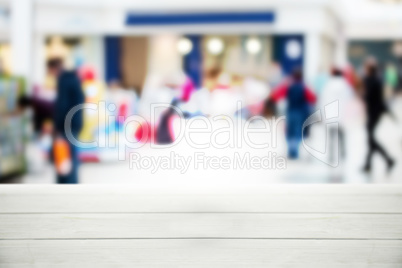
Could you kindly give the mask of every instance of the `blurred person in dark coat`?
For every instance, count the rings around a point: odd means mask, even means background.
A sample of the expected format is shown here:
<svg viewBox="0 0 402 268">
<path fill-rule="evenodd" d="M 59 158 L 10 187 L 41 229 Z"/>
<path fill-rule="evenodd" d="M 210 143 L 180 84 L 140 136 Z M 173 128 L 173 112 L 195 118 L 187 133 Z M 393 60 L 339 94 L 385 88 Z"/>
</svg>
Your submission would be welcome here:
<svg viewBox="0 0 402 268">
<path fill-rule="evenodd" d="M 375 59 L 371 58 L 367 60 L 365 68 L 366 68 L 366 74 L 363 79 L 364 95 L 365 105 L 366 103 L 367 121 L 368 145 L 369 148 L 364 169 L 365 172 L 370 172 L 372 167 L 371 163 L 373 154 L 377 151 L 385 160 L 387 164 L 388 170 L 389 172 L 394 165 L 394 161 L 388 154 L 385 150 L 378 142 L 375 137 L 375 130 L 380 120 L 382 115 L 388 111 L 386 104 L 384 100 L 383 91 L 383 84 L 379 76 L 378 71 L 378 67 Z"/>
<path fill-rule="evenodd" d="M 75 71 L 68 71 L 63 69 L 63 61 L 58 58 L 49 60 L 48 67 L 49 72 L 57 78 L 57 95 L 54 108 L 54 126 L 56 142 L 58 138 L 64 139 L 69 148 L 69 154 L 70 162 L 69 166 L 66 170 L 66 172 L 59 173 L 58 171 L 57 178 L 58 183 L 78 183 L 78 166 L 79 162 L 77 148 L 66 136 L 68 130 L 77 139 L 78 136 L 83 126 L 83 114 L 82 109 L 77 110 L 71 120 L 71 123 L 67 130 L 65 127 L 65 120 L 68 113 L 71 109 L 77 105 L 84 104 L 85 99 L 80 80 Z"/>
</svg>

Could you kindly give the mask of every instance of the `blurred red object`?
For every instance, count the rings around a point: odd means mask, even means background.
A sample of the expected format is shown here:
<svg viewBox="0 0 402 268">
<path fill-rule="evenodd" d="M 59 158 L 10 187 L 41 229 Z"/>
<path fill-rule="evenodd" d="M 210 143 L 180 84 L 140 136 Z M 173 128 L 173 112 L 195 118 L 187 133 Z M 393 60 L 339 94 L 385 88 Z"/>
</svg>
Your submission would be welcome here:
<svg viewBox="0 0 402 268">
<path fill-rule="evenodd" d="M 80 162 L 85 163 L 99 163 L 100 161 L 99 157 L 95 154 L 87 153 L 80 153 L 79 156 Z"/>
<path fill-rule="evenodd" d="M 140 124 L 135 133 L 135 137 L 138 141 L 143 143 L 154 142 L 155 140 L 155 127 L 151 126 L 149 122 L 144 122 L 146 123 Z"/>
<path fill-rule="evenodd" d="M 185 102 L 186 102 L 190 99 L 191 95 L 195 90 L 195 86 L 191 79 L 188 76 L 185 81 L 181 88 L 182 89 L 182 93 L 181 100 Z"/>
<path fill-rule="evenodd" d="M 122 103 L 124 104 L 121 104 L 118 110 L 118 120 L 119 124 L 124 124 L 124 122 L 128 115 L 128 107 L 127 103 Z"/>
<path fill-rule="evenodd" d="M 82 81 L 90 81 L 95 80 L 96 77 L 95 70 L 92 66 L 82 66 L 82 67 L 78 69 L 78 74 L 79 76 Z"/>
<path fill-rule="evenodd" d="M 350 64 L 346 66 L 343 71 L 344 78 L 345 78 L 353 89 L 358 89 L 359 85 L 359 80 L 357 75 L 353 67 Z"/>
<path fill-rule="evenodd" d="M 69 144 L 67 142 L 64 138 L 60 137 L 56 137 L 53 146 L 54 160 L 57 173 L 61 175 L 65 175 L 70 173 L 72 168 L 72 163 Z"/>
</svg>

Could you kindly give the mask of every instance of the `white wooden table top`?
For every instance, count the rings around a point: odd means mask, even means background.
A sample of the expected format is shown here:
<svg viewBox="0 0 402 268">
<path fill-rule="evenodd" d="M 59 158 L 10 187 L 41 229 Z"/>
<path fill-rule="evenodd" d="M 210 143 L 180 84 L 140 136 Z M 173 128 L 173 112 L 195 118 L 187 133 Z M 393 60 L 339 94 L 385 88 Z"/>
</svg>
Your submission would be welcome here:
<svg viewBox="0 0 402 268">
<path fill-rule="evenodd" d="M 158 187 L 142 185 L 76 185 L 72 186 L 50 185 L 0 185 L 0 267 L 251 267 L 402 267 L 402 186 L 392 185 L 276 185 L 215 187 L 181 187 L 177 185 Z"/>
</svg>

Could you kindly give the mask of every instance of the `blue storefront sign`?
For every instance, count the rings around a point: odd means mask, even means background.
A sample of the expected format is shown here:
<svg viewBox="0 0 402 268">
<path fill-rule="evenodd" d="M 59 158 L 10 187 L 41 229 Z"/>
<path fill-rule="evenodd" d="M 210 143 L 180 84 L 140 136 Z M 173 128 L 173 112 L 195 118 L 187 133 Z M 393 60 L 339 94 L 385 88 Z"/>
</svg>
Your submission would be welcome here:
<svg viewBox="0 0 402 268">
<path fill-rule="evenodd" d="M 153 25 L 172 25 L 195 24 L 217 24 L 240 23 L 273 23 L 275 20 L 275 13 L 271 11 L 261 11 L 257 12 L 220 12 L 198 13 L 139 13 L 131 12 L 127 14 L 125 21 L 126 25 L 138 26 Z"/>
</svg>

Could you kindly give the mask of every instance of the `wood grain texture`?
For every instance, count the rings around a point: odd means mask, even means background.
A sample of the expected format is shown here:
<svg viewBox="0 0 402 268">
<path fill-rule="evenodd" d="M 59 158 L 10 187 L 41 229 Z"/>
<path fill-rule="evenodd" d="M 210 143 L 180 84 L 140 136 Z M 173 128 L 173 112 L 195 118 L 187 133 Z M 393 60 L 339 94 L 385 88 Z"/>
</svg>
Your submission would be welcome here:
<svg viewBox="0 0 402 268">
<path fill-rule="evenodd" d="M 40 186 L 24 185 L 10 186 L 0 186 L 0 268 L 27 267 L 75 267 L 300 267 L 402 267 L 402 185 L 270 185 L 215 187 L 195 187 L 173 185 L 168 187 L 157 187 L 150 185 L 97 186 L 87 185 L 66 186 L 54 185 Z"/>
<path fill-rule="evenodd" d="M 364 267 L 399 267 L 402 262 L 402 241 L 383 241 L 363 240 L 359 241 L 327 240 L 258 240 L 254 239 L 230 240 L 215 239 L 161 240 L 41 240 L 0 241 L 0 267 L 4 268 L 25 267 L 39 267 L 43 268 L 66 267 L 195 267 L 317 267 L 351 267 L 355 268 Z"/>
<path fill-rule="evenodd" d="M 305 239 L 402 239 L 402 214 L 363 214 L 359 215 L 347 214 L 285 214 L 243 213 L 191 213 L 111 214 L 0 214 L 0 239 L 100 239 L 172 238 L 230 238 Z"/>
<path fill-rule="evenodd" d="M 0 186 L 0 213 L 21 213 L 30 212 L 41 213 L 110 212 L 216 212 L 268 212 L 345 213 L 402 213 L 402 201 L 402 186 L 381 186 L 361 185 L 357 186 L 321 185 L 282 186 L 274 185 L 266 186 L 199 188 L 173 186 L 168 188 L 161 188 L 150 186 L 91 186 L 85 185 L 60 187 L 60 185 L 48 185 L 44 186 Z"/>
</svg>

